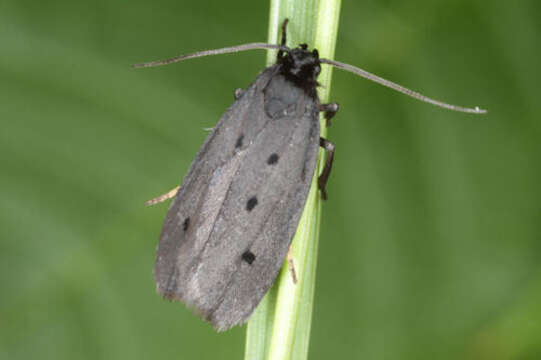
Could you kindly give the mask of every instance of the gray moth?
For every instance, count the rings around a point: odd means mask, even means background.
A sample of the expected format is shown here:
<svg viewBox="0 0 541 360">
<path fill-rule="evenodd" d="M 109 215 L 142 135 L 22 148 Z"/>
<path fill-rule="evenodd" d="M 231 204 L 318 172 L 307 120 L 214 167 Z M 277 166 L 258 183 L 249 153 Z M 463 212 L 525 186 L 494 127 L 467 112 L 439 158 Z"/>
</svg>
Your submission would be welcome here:
<svg viewBox="0 0 541 360">
<path fill-rule="evenodd" d="M 220 332 L 247 320 L 273 283 L 285 259 L 304 207 L 315 170 L 319 146 L 325 148 L 329 153 L 323 170 L 317 179 L 322 198 L 326 198 L 325 186 L 333 163 L 334 145 L 320 137 L 319 113 L 323 112 L 328 123 L 339 107 L 336 103 L 321 104 L 317 94 L 317 80 L 322 64 L 328 64 L 364 77 L 423 101 L 456 111 L 481 113 L 485 110 L 464 108 L 434 100 L 353 66 L 332 60 L 320 58 L 316 49 L 308 51 L 306 43 L 292 49 L 285 46 L 287 20 L 283 22 L 281 45 L 254 43 L 227 48 L 203 51 L 166 60 L 134 65 L 138 67 L 158 66 L 197 57 L 257 49 L 279 49 L 276 64 L 264 69 L 247 89 L 235 91 L 235 100 L 212 130 L 191 165 L 171 205 L 164 222 L 157 251 L 154 273 L 158 293 L 167 299 L 180 300 L 196 310 Z"/>
</svg>

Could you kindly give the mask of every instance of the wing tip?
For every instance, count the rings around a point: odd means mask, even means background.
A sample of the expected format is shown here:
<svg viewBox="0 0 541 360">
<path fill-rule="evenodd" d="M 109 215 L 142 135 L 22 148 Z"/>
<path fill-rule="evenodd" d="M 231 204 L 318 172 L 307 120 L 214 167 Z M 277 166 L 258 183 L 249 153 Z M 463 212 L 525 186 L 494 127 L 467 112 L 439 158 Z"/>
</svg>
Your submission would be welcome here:
<svg viewBox="0 0 541 360">
<path fill-rule="evenodd" d="M 171 301 L 176 301 L 181 302 L 187 306 L 192 312 L 207 322 L 218 332 L 224 332 L 238 325 L 242 325 L 247 322 L 247 318 L 241 317 L 226 318 L 216 315 L 216 309 L 206 309 L 195 301 L 189 300 L 174 291 L 163 289 L 157 283 L 157 293 L 166 300 Z"/>
</svg>

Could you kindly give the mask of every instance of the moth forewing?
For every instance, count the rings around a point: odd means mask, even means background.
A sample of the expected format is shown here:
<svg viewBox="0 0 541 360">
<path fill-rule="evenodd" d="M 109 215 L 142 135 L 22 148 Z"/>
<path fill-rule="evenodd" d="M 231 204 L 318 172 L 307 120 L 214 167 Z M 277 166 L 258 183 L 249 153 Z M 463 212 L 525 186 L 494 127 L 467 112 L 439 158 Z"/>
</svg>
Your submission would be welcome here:
<svg viewBox="0 0 541 360">
<path fill-rule="evenodd" d="M 209 136 L 193 162 L 166 217 L 159 244 L 155 272 L 158 291 L 166 298 L 180 300 L 195 308 L 220 331 L 246 321 L 275 279 L 284 260 L 304 206 L 314 172 L 319 142 L 318 99 L 304 89 L 293 84 L 281 73 L 279 66 L 272 66 L 263 71 L 225 113 Z"/>
</svg>

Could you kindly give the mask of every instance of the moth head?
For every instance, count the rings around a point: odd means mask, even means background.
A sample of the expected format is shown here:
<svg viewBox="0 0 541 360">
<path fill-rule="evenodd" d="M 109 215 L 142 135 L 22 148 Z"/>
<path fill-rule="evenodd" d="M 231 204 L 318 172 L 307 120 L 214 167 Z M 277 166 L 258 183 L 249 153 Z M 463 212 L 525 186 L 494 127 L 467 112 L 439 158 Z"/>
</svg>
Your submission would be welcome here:
<svg viewBox="0 0 541 360">
<path fill-rule="evenodd" d="M 283 72 L 295 80 L 298 81 L 315 85 L 317 84 L 317 78 L 321 70 L 319 55 L 317 49 L 314 49 L 308 52 L 306 44 L 301 44 L 299 47 L 292 49 L 284 54 L 280 61 L 283 67 Z"/>
</svg>

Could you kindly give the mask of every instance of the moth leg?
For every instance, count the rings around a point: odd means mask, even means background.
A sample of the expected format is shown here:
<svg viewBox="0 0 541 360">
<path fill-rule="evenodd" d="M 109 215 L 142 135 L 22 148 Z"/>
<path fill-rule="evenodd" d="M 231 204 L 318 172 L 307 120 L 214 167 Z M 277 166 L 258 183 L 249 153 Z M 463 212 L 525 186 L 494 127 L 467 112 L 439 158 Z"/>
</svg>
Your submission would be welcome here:
<svg viewBox="0 0 541 360">
<path fill-rule="evenodd" d="M 238 100 L 242 95 L 244 91 L 242 88 L 236 88 L 234 92 L 234 96 L 235 100 Z"/>
<path fill-rule="evenodd" d="M 282 24 L 282 33 L 281 44 L 282 46 L 286 46 L 286 31 L 287 25 L 289 20 L 286 18 Z M 277 54 L 277 58 L 278 62 L 281 60 L 284 54 L 284 52 L 283 50 L 279 50 Z"/>
<path fill-rule="evenodd" d="M 297 282 L 297 278 L 295 269 L 294 265 L 294 261 L 292 251 L 291 246 L 290 246 L 287 254 L 288 268 L 291 274 L 292 280 L 295 285 Z"/>
<path fill-rule="evenodd" d="M 328 153 L 325 164 L 324 168 L 318 179 L 318 186 L 321 192 L 322 199 L 327 201 L 327 194 L 325 188 L 331 171 L 334 155 L 335 149 L 335 145 L 331 142 L 321 137 L 320 138 L 320 146 L 324 148 Z"/>
<path fill-rule="evenodd" d="M 339 107 L 338 103 L 330 103 L 326 104 L 320 104 L 319 107 L 319 112 L 323 111 L 324 113 L 324 117 L 326 120 L 326 127 L 330 127 L 331 125 L 331 119 L 335 116 L 339 109 Z"/>
<path fill-rule="evenodd" d="M 163 202 L 174 197 L 177 193 L 180 187 L 181 186 L 178 186 L 168 192 L 161 195 L 157 197 L 147 201 L 145 203 L 146 206 L 151 206 L 161 202 Z"/>
</svg>

